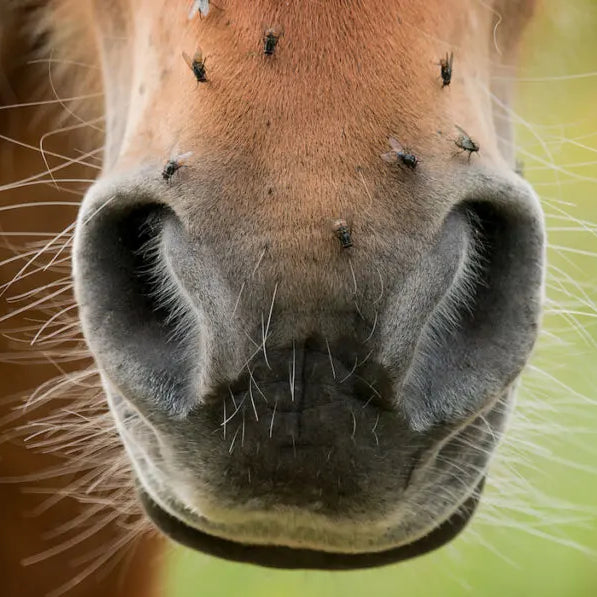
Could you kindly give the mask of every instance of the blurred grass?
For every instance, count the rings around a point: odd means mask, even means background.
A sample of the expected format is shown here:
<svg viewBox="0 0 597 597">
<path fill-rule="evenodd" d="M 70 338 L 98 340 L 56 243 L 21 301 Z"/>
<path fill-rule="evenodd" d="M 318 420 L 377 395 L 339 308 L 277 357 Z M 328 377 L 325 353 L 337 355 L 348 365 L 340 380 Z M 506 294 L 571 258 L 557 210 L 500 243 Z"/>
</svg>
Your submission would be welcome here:
<svg viewBox="0 0 597 597">
<path fill-rule="evenodd" d="M 362 596 L 371 594 L 450 597 L 473 595 L 488 597 L 535 595 L 546 597 L 595 597 L 597 589 L 597 543 L 597 516 L 595 512 L 597 489 L 597 309 L 597 256 L 589 254 L 597 249 L 597 76 L 520 82 L 516 112 L 521 118 L 517 132 L 526 176 L 540 195 L 545 209 L 550 241 L 548 293 L 543 335 L 528 373 L 524 377 L 514 422 L 493 467 L 494 479 L 487 489 L 486 502 L 473 524 L 458 540 L 438 551 L 408 563 L 367 571 L 342 573 L 277 571 L 223 562 L 176 547 L 170 552 L 166 594 L 173 597 L 206 597 L 240 594 L 249 597 Z M 593 0 L 544 0 L 544 8 L 527 33 L 520 74 L 522 78 L 549 78 L 597 71 L 597 2 Z"/>
</svg>

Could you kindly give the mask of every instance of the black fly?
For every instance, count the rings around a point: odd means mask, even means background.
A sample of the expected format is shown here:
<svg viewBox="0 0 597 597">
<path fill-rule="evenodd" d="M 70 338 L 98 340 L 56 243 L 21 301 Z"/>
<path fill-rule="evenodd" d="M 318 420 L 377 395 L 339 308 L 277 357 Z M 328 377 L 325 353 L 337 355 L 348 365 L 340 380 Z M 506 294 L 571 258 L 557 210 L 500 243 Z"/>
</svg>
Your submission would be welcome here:
<svg viewBox="0 0 597 597">
<path fill-rule="evenodd" d="M 198 49 L 192 58 L 185 52 L 183 50 L 182 55 L 185 61 L 194 74 L 198 82 L 207 82 L 205 63 L 205 59 L 202 53 L 201 49 Z"/>
<path fill-rule="evenodd" d="M 393 137 L 389 137 L 389 144 L 392 150 L 386 153 L 381 154 L 381 158 L 388 163 L 395 163 L 399 160 L 406 166 L 414 170 L 419 162 L 418 158 L 409 150 L 404 148 L 397 139 Z"/>
<path fill-rule="evenodd" d="M 333 222 L 333 229 L 336 236 L 340 242 L 342 248 L 344 249 L 349 248 L 353 246 L 351 235 L 350 227 L 345 219 L 338 219 Z"/>
<path fill-rule="evenodd" d="M 452 76 L 453 52 L 449 53 L 451 54 L 446 53 L 445 57 L 440 59 L 439 66 L 440 64 L 442 83 L 442 88 L 446 86 L 450 85 Z"/>
<path fill-rule="evenodd" d="M 162 176 L 165 181 L 169 182 L 174 174 L 182 167 L 186 164 L 183 163 L 192 155 L 192 152 L 187 152 L 174 158 L 171 158 L 165 165 L 162 171 Z"/>
<path fill-rule="evenodd" d="M 465 151 L 469 153 L 468 157 L 469 161 L 472 154 L 473 153 L 479 152 L 480 148 L 479 144 L 474 141 L 468 134 L 459 125 L 455 125 L 458 130 L 460 134 L 454 141 L 457 147 L 461 148 L 461 152 Z"/>
<path fill-rule="evenodd" d="M 278 29 L 274 27 L 275 28 L 269 28 L 265 31 L 263 39 L 264 49 L 264 54 L 270 56 L 274 54 L 277 45 L 281 34 Z"/>
</svg>

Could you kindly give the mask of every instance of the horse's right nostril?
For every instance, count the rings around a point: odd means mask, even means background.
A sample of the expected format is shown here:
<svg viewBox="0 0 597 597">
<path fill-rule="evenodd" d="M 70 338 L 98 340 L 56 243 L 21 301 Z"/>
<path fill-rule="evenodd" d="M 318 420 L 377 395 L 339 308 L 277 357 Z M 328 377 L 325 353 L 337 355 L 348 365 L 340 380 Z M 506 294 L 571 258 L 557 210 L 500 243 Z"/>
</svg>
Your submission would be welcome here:
<svg viewBox="0 0 597 597">
<path fill-rule="evenodd" d="M 160 394 L 168 394 L 167 387 L 180 385 L 180 376 L 173 374 L 188 357 L 186 348 L 192 334 L 186 323 L 189 318 L 190 310 L 181 296 L 162 256 L 162 232 L 166 222 L 177 219 L 171 209 L 157 203 L 149 202 L 122 207 L 113 199 L 96 209 L 83 209 L 78 223 L 74 264 L 75 287 L 84 332 L 93 352 L 101 367 L 117 373 L 110 376 L 111 381 L 127 386 L 126 390 L 136 394 L 140 391 L 161 388 Z"/>
</svg>

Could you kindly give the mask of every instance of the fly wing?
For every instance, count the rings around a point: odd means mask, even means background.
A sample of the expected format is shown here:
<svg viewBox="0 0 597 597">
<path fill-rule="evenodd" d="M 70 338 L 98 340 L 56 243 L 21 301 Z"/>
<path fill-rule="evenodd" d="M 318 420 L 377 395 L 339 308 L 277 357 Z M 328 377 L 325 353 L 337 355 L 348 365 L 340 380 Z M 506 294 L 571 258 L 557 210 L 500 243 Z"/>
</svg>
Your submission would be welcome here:
<svg viewBox="0 0 597 597">
<path fill-rule="evenodd" d="M 189 55 L 184 51 L 182 52 L 182 56 L 188 66 L 191 70 L 195 70 L 193 68 L 193 61 Z"/>
<path fill-rule="evenodd" d="M 338 216 L 329 220 L 329 224 L 334 232 L 338 230 L 342 226 L 346 227 L 350 230 L 352 228 L 353 220 L 353 212 L 349 211 L 338 215 Z"/>
<path fill-rule="evenodd" d="M 188 19 L 191 20 L 196 16 L 200 9 L 200 2 L 196 1 L 194 1 L 191 7 L 188 15 Z"/>
<path fill-rule="evenodd" d="M 207 16 L 209 12 L 210 6 L 209 0 L 199 0 L 198 2 L 199 6 L 199 10 L 203 16 Z"/>
<path fill-rule="evenodd" d="M 451 70 L 452 68 L 454 55 L 451 51 L 449 57 L 447 61 L 449 69 Z"/>
<path fill-rule="evenodd" d="M 403 147 L 397 139 L 393 137 L 389 137 L 389 144 L 392 148 L 393 151 L 397 153 L 404 153 L 404 149 Z"/>
<path fill-rule="evenodd" d="M 185 162 L 187 159 L 193 155 L 193 151 L 189 151 L 179 155 L 175 158 L 177 162 L 181 164 Z"/>
<path fill-rule="evenodd" d="M 194 0 L 194 1 L 189 12 L 188 19 L 191 20 L 200 12 L 202 16 L 207 16 L 209 12 L 209 0 Z"/>
<path fill-rule="evenodd" d="M 279 23 L 269 24 L 263 20 L 261 25 L 264 35 L 266 36 L 270 34 L 278 38 L 284 35 L 284 31 L 282 27 L 281 27 Z"/>
<path fill-rule="evenodd" d="M 455 128 L 464 136 L 467 138 L 469 138 L 469 136 L 467 132 L 461 127 L 457 124 L 454 124 Z"/>
<path fill-rule="evenodd" d="M 385 161 L 389 163 L 394 163 L 398 160 L 396 151 L 391 151 L 386 153 L 380 154 L 380 157 Z"/>
</svg>

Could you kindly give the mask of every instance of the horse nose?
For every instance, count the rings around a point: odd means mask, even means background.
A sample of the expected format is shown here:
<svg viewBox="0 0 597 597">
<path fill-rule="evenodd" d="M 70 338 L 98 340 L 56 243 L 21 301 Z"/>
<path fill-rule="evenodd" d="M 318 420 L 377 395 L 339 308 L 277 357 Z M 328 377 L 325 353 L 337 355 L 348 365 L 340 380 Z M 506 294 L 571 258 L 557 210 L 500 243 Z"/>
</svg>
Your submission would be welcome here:
<svg viewBox="0 0 597 597">
<path fill-rule="evenodd" d="M 498 179 L 489 184 L 485 179 L 452 207 L 429 235 L 410 247 L 397 233 L 384 253 L 377 249 L 374 241 L 361 237 L 354 247 L 342 248 L 330 231 L 330 243 L 306 247 L 303 261 L 279 254 L 246 293 L 238 272 L 246 269 L 248 246 L 234 238 L 216 222 L 183 221 L 149 184 L 135 184 L 132 188 L 101 182 L 87 195 L 77 223 L 74 257 L 75 287 L 84 333 L 107 382 L 135 402 L 147 405 L 152 400 L 172 413 L 184 414 L 196 404 L 247 382 L 247 372 L 263 385 L 271 384 L 275 395 L 288 387 L 293 360 L 288 354 L 301 355 L 300 375 L 295 372 L 296 392 L 325 388 L 380 407 L 400 410 L 413 429 L 424 430 L 440 422 L 476 413 L 491 397 L 498 396 L 518 376 L 534 344 L 541 303 L 544 240 L 541 213 L 535 196 L 524 182 Z M 252 257 L 261 263 L 262 252 L 254 249 Z M 247 235 L 240 222 L 234 234 Z"/>
</svg>

